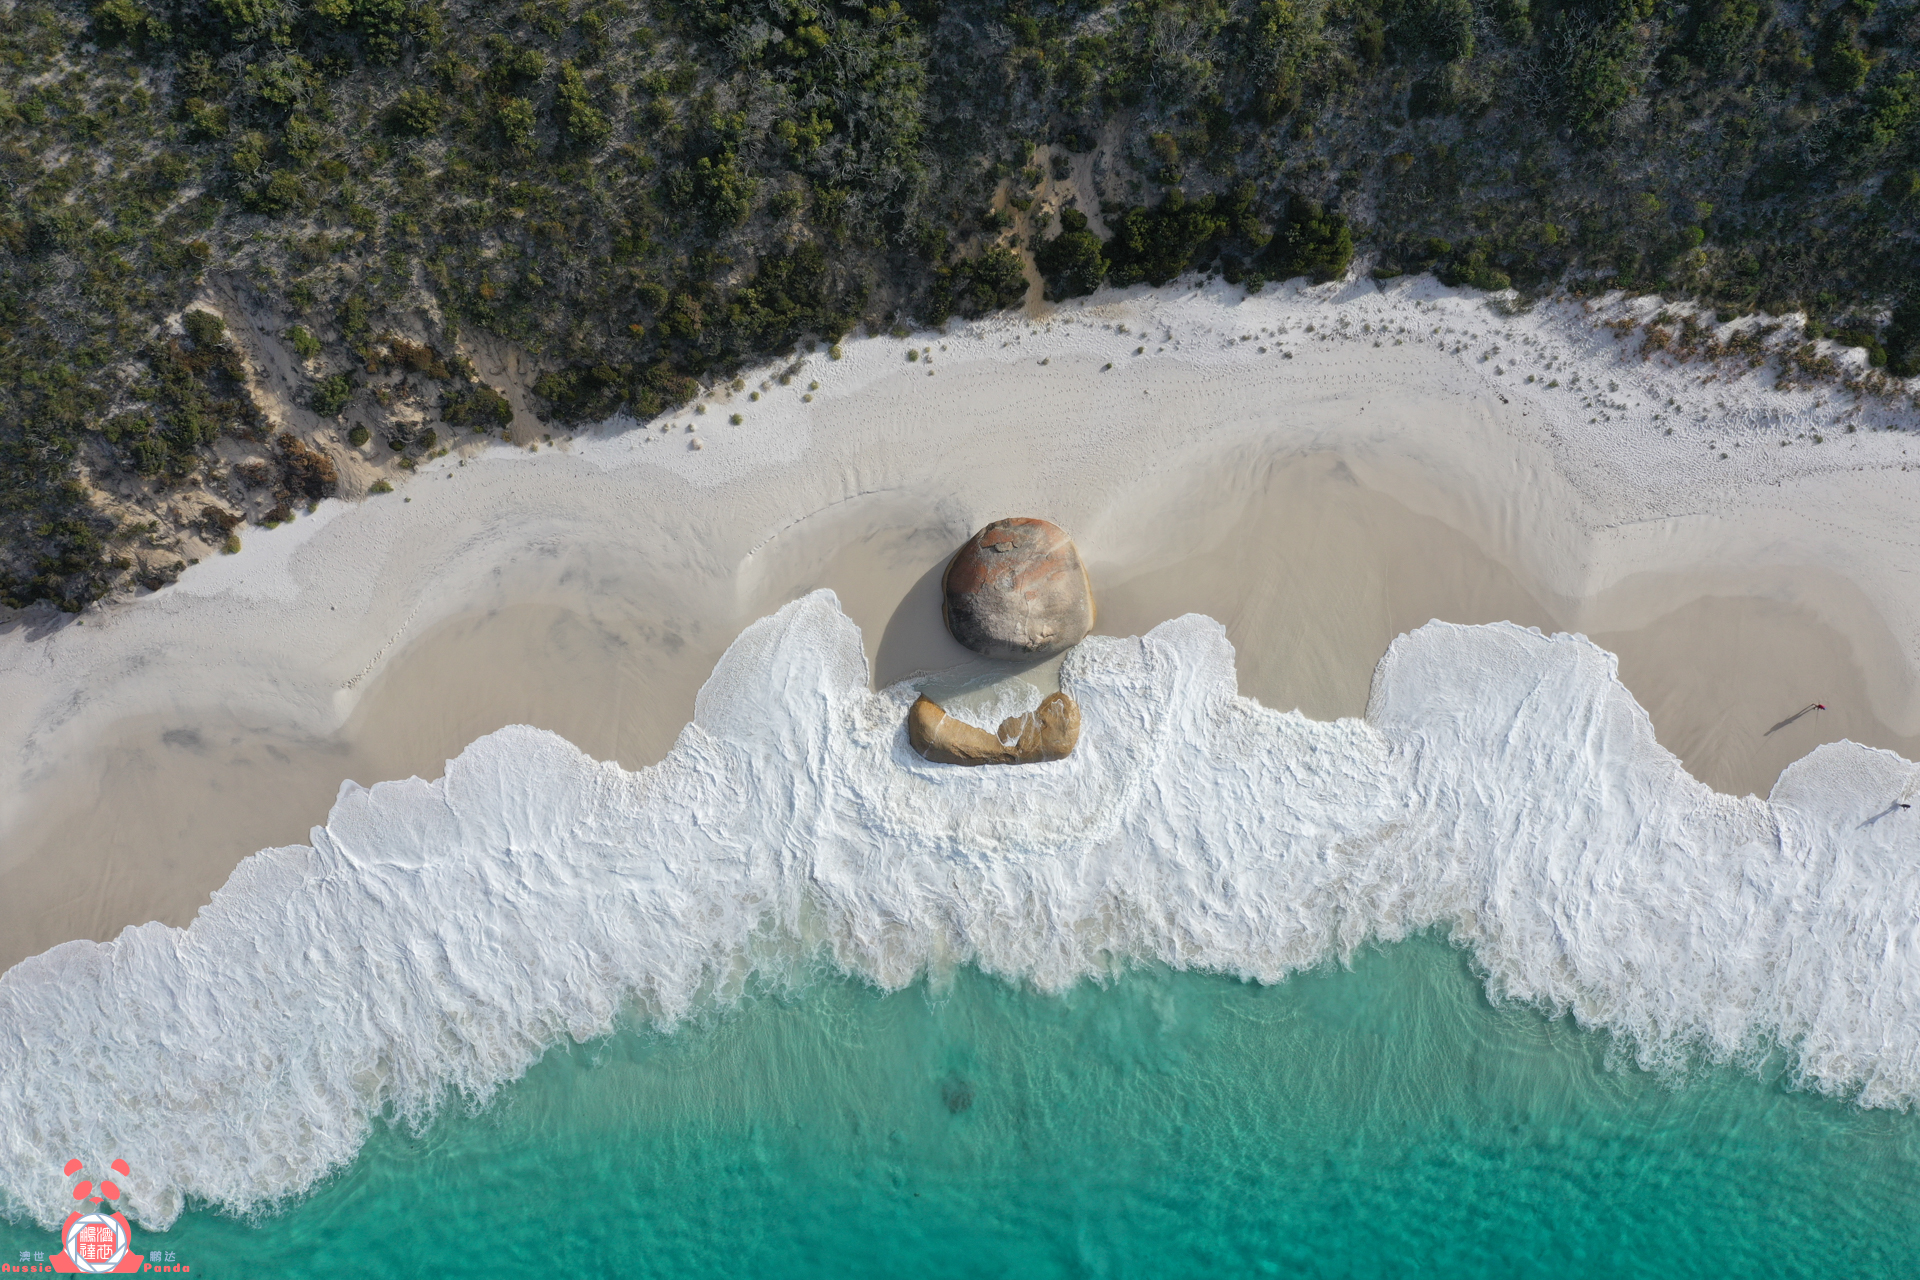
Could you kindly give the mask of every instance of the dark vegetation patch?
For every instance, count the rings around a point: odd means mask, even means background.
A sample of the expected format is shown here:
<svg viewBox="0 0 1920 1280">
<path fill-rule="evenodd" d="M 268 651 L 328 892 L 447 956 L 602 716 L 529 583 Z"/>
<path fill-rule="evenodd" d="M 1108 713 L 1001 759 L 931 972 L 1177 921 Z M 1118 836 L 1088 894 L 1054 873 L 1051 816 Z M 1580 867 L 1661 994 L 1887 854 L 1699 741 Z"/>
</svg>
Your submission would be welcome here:
<svg viewBox="0 0 1920 1280">
<path fill-rule="evenodd" d="M 541 363 L 534 410 L 559 421 L 662 412 L 743 363 L 869 326 L 977 315 L 1022 301 L 1026 248 L 1053 298 L 1208 269 L 1240 281 L 1338 276 L 1363 246 L 1379 276 L 1422 269 L 1477 288 L 1616 287 L 1690 295 L 1724 311 L 1807 309 L 1817 330 L 1859 342 L 1894 375 L 1920 372 L 1914 217 L 1920 210 L 1920 6 L 1883 0 L 1800 7 L 1768 0 L 1137 0 L 1105 7 L 1080 0 L 528 0 L 524 3 L 378 0 L 12 0 L 0 20 L 0 598 L 76 609 L 162 562 L 118 554 L 127 534 L 96 506 L 86 477 L 131 476 L 160 497 L 207 474 L 222 436 L 267 452 L 266 479 L 290 510 L 317 490 L 318 465 L 264 436 L 233 341 L 211 313 L 183 309 L 216 274 L 298 318 L 281 336 L 303 363 L 305 404 L 332 419 L 405 393 L 438 420 L 381 430 L 409 461 L 453 433 L 503 429 L 511 406 L 452 355 L 463 332 L 517 342 Z M 1060 198 L 1073 172 L 1096 177 L 1098 210 Z"/>
</svg>

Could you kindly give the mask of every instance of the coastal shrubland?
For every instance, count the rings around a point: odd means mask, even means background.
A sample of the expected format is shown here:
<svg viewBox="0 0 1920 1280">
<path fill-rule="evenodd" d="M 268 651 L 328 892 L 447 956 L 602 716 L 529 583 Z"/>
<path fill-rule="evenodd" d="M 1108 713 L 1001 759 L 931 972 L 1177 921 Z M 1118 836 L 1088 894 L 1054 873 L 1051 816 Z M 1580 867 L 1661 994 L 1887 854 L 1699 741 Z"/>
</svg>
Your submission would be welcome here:
<svg viewBox="0 0 1920 1280">
<path fill-rule="evenodd" d="M 1047 297 L 1057 301 L 1090 294 L 1102 284 L 1109 269 L 1104 242 L 1090 231 L 1087 215 L 1076 209 L 1068 208 L 1061 211 L 1059 233 L 1038 246 L 1035 252 L 1037 267 L 1047 282 Z"/>
<path fill-rule="evenodd" d="M 1208 270 L 1242 282 L 1424 271 L 1476 288 L 1660 291 L 1732 313 L 1805 311 L 1809 332 L 1860 344 L 1890 378 L 1920 373 L 1915 214 L 1920 214 L 1920 9 L 1884 2 L 1798 8 L 1760 0 L 1360 0 L 1329 6 L 1290 0 L 927 0 L 821 4 L 811 0 L 532 0 L 525 4 L 320 0 L 309 6 L 234 0 L 10 0 L 0 23 L 0 602 L 80 608 L 121 584 L 158 581 L 201 534 L 184 513 L 211 496 L 258 517 L 304 495 L 311 469 L 276 443 L 282 429 L 321 455 L 366 425 L 408 465 L 451 439 L 511 429 L 513 405 L 464 358 L 477 341 L 514 344 L 534 362 L 525 409 L 557 422 L 665 412 L 748 362 L 849 333 L 981 314 L 1028 301 L 1033 274 L 1053 299 Z M 290 365 L 291 394 L 262 399 L 265 343 Z M 116 551 L 119 528 L 157 523 L 152 555 Z"/>
<path fill-rule="evenodd" d="M 477 384 L 468 387 L 449 391 L 441 406 L 441 418 L 450 425 L 466 425 L 476 432 L 483 433 L 499 429 L 511 422 L 512 407 L 505 397 L 491 387 Z"/>
<path fill-rule="evenodd" d="M 350 401 L 353 389 L 350 378 L 344 374 L 336 374 L 320 380 L 313 387 L 309 403 L 315 413 L 324 418 L 337 417 Z"/>
</svg>

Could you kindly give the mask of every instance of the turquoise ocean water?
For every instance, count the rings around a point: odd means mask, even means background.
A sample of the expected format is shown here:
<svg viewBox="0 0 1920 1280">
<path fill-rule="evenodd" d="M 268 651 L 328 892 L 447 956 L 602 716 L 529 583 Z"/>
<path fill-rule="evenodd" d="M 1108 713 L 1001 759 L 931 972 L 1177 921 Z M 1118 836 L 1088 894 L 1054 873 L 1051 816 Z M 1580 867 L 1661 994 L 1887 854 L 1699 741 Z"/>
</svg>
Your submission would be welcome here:
<svg viewBox="0 0 1920 1280">
<path fill-rule="evenodd" d="M 1652 1276 L 1885 1277 L 1920 1275 L 1920 1119 L 1797 1091 L 1775 1071 L 1703 1066 L 1679 1082 L 1623 1065 L 1618 1045 L 1530 1009 L 1491 1006 L 1463 953 L 1428 936 L 1268 986 L 1151 969 L 1059 996 L 1041 996 L 966 970 L 945 987 L 887 994 L 832 976 L 710 1013 L 667 1036 L 640 1029 L 554 1052 L 475 1115 L 456 1105 L 421 1133 L 380 1125 L 356 1161 L 303 1199 L 252 1223 L 193 1209 L 165 1234 L 136 1229 L 134 1242 L 211 1277 L 616 1275 L 678 1277 Z M 51 1232 L 0 1224 L 0 1262 L 52 1245 Z"/>
</svg>

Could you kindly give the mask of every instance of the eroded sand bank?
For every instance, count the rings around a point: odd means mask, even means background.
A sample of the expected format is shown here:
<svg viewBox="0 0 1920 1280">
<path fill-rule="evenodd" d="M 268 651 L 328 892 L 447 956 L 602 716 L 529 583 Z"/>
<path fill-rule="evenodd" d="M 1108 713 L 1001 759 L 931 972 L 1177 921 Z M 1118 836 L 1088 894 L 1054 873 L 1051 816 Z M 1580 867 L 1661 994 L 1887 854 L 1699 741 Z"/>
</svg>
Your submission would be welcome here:
<svg viewBox="0 0 1920 1280">
<path fill-rule="evenodd" d="M 244 553 L 192 569 L 177 587 L 67 625 L 24 616 L 0 636 L 0 967 L 72 937 L 105 938 L 147 918 L 182 925 L 248 852 L 304 839 L 345 780 L 432 775 L 475 736 L 516 721 L 554 729 L 593 755 L 636 767 L 660 757 L 691 714 L 695 691 L 742 626 L 814 587 L 832 587 L 862 631 L 879 684 L 960 661 L 933 604 L 943 558 L 975 526 L 1010 511 L 1048 516 L 1072 530 L 1094 573 L 1102 633 L 1133 634 L 1188 610 L 1219 617 L 1238 649 L 1242 692 L 1320 718 L 1358 714 L 1388 641 L 1431 618 L 1583 630 L 1612 652 L 1664 743 L 1716 788 L 1764 793 L 1783 764 L 1842 736 L 1920 757 L 1919 542 L 1907 433 L 1865 430 L 1782 447 L 1798 428 L 1835 430 L 1826 396 L 1713 385 L 1714 404 L 1683 414 L 1701 371 L 1624 362 L 1605 334 L 1554 309 L 1502 318 L 1477 299 L 1416 286 L 1142 293 L 1061 312 L 1049 324 L 1005 319 L 941 334 L 847 342 L 843 361 L 815 354 L 795 382 L 632 431 L 613 427 L 534 455 L 498 446 L 429 466 L 401 493 L 249 535 Z M 1812 700 L 1830 708 L 1769 737 L 1766 728 Z M 1580 371 L 1595 391 L 1544 387 Z"/>
</svg>

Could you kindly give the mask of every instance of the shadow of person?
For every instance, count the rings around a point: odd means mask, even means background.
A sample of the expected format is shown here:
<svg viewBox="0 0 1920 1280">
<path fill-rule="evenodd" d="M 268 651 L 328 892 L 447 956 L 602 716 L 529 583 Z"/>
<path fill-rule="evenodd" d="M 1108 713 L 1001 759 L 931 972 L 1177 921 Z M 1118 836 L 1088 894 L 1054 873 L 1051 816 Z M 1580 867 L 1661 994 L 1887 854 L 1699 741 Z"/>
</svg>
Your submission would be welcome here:
<svg viewBox="0 0 1920 1280">
<path fill-rule="evenodd" d="M 940 671 L 981 660 L 978 656 L 954 640 L 946 626 L 942 609 L 942 579 L 951 555 L 946 555 L 924 573 L 907 592 L 885 626 L 874 660 L 874 687 L 883 688 L 917 674 Z"/>
</svg>

